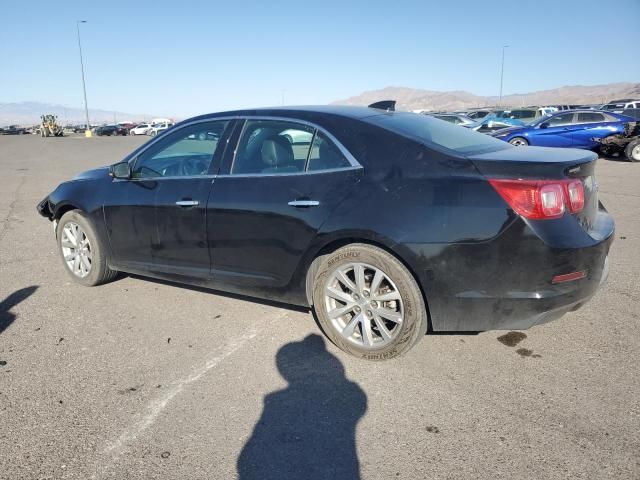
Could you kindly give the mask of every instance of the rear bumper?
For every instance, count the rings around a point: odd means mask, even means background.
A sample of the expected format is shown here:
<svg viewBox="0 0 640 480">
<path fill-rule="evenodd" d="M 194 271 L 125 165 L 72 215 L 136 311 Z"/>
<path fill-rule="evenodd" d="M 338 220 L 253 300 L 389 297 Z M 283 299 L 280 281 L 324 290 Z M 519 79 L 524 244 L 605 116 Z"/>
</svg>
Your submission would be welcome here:
<svg viewBox="0 0 640 480">
<path fill-rule="evenodd" d="M 499 237 L 485 243 L 439 246 L 413 245 L 412 249 L 422 260 L 423 270 L 419 276 L 427 300 L 433 331 L 478 331 L 512 329 L 525 329 L 560 318 L 566 313 L 578 309 L 590 300 L 607 279 L 609 271 L 608 253 L 613 239 L 613 222 L 608 214 L 602 211 L 605 228 L 597 240 L 591 237 L 591 245 L 574 248 L 550 248 L 523 221 L 518 220 Z M 586 270 L 586 278 L 559 284 L 551 284 L 553 276 Z"/>
<path fill-rule="evenodd" d="M 469 320 L 465 322 L 460 322 L 456 330 L 472 331 L 495 330 L 523 330 L 538 325 L 550 322 L 558 319 L 567 313 L 577 310 L 587 303 L 607 280 L 609 268 L 608 257 L 605 257 L 601 273 L 597 274 L 589 280 L 578 280 L 566 285 L 560 286 L 555 285 L 547 289 L 525 292 L 506 292 L 506 296 L 501 298 L 479 295 L 469 297 L 463 294 L 459 299 L 461 309 L 469 313 Z"/>
</svg>

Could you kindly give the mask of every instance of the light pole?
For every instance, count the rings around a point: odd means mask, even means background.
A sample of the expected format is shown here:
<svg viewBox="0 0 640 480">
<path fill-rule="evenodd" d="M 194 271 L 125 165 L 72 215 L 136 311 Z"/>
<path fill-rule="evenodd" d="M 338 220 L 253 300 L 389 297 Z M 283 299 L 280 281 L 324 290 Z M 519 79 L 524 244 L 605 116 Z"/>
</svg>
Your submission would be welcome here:
<svg viewBox="0 0 640 480">
<path fill-rule="evenodd" d="M 83 60 L 81 43 L 80 36 L 79 24 L 88 22 L 85 20 L 77 20 L 76 22 L 78 43 L 80 58 L 81 70 L 82 80 L 84 99 L 85 112 L 86 124 L 85 137 L 92 137 L 91 131 L 88 109 L 86 89 L 85 81 Z"/>
<path fill-rule="evenodd" d="M 509 45 L 503 45 L 502 48 L 502 56 L 501 69 L 500 82 L 499 101 L 498 106 L 501 106 L 502 101 L 503 87 L 504 62 L 505 56 L 505 49 L 509 47 Z"/>
</svg>

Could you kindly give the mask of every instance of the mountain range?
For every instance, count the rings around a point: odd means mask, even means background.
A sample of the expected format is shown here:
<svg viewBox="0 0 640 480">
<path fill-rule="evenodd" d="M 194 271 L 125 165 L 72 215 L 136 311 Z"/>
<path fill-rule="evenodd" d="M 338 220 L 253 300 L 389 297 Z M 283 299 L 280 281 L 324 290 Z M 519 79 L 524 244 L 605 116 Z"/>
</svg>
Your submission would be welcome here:
<svg viewBox="0 0 640 480">
<path fill-rule="evenodd" d="M 533 105 L 574 104 L 601 104 L 615 99 L 626 98 L 640 98 L 640 83 L 625 82 L 591 86 L 565 86 L 558 88 L 528 93 L 505 95 L 500 103 L 498 96 L 480 96 L 464 91 L 437 91 L 391 86 L 377 90 L 367 91 L 355 96 L 343 100 L 339 100 L 332 103 L 343 105 L 368 105 L 379 100 L 396 100 L 396 110 L 456 110 L 475 107 L 494 106 L 499 103 L 503 106 L 519 107 Z"/>
<path fill-rule="evenodd" d="M 499 103 L 498 96 L 481 96 L 465 91 L 435 91 L 403 87 L 390 86 L 379 90 L 366 91 L 358 95 L 332 103 L 344 105 L 367 105 L 380 100 L 397 100 L 396 110 L 456 110 L 475 107 L 494 106 Z M 565 86 L 558 88 L 528 93 L 504 95 L 500 105 L 515 107 L 532 105 L 575 104 L 601 104 L 614 99 L 627 98 L 640 98 L 640 83 L 625 82 L 590 86 Z M 41 114 L 55 114 L 63 125 L 84 123 L 85 113 L 83 108 L 71 107 L 55 104 L 31 101 L 12 103 L 0 103 L 0 126 L 12 124 L 29 125 L 39 123 Z M 99 109 L 89 109 L 90 123 L 99 124 L 126 121 L 140 121 L 149 120 L 157 115 L 145 114 L 137 114 Z"/>
<path fill-rule="evenodd" d="M 30 125 L 40 123 L 40 116 L 44 114 L 53 114 L 58 116 L 58 120 L 62 125 L 71 124 L 85 124 L 85 112 L 84 108 L 69 107 L 57 104 L 29 101 L 24 102 L 10 103 L 0 103 L 0 126 L 12 124 L 25 125 Z M 90 123 L 94 124 L 113 123 L 120 121 L 138 121 L 149 120 L 155 116 L 148 114 L 135 114 L 109 110 L 95 109 L 89 108 Z"/>
</svg>

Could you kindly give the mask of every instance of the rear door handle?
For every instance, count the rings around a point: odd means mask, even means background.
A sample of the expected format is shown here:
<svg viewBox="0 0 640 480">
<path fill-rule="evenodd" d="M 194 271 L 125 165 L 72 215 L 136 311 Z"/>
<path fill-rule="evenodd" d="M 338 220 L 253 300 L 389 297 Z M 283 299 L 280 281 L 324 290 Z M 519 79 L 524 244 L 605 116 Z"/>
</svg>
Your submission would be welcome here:
<svg viewBox="0 0 640 480">
<path fill-rule="evenodd" d="M 316 206 L 317 206 L 321 203 L 319 201 L 311 200 L 296 200 L 288 202 L 288 205 L 291 206 L 302 208 Z"/>
<path fill-rule="evenodd" d="M 179 200 L 181 201 L 176 201 L 175 204 L 182 207 L 186 207 L 195 206 L 199 205 L 199 201 L 195 200 Z"/>
</svg>

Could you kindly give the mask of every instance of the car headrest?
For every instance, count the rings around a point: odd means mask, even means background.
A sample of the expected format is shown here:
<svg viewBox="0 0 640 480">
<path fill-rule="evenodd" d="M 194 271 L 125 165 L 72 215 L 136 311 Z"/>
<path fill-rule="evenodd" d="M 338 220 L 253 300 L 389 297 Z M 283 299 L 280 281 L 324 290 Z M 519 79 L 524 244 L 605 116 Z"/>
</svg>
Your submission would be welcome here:
<svg viewBox="0 0 640 480">
<path fill-rule="evenodd" d="M 261 149 L 261 155 L 263 164 L 272 167 L 276 167 L 280 165 L 286 165 L 293 161 L 294 159 L 293 149 L 291 144 L 284 136 L 274 135 L 263 142 Z"/>
</svg>

